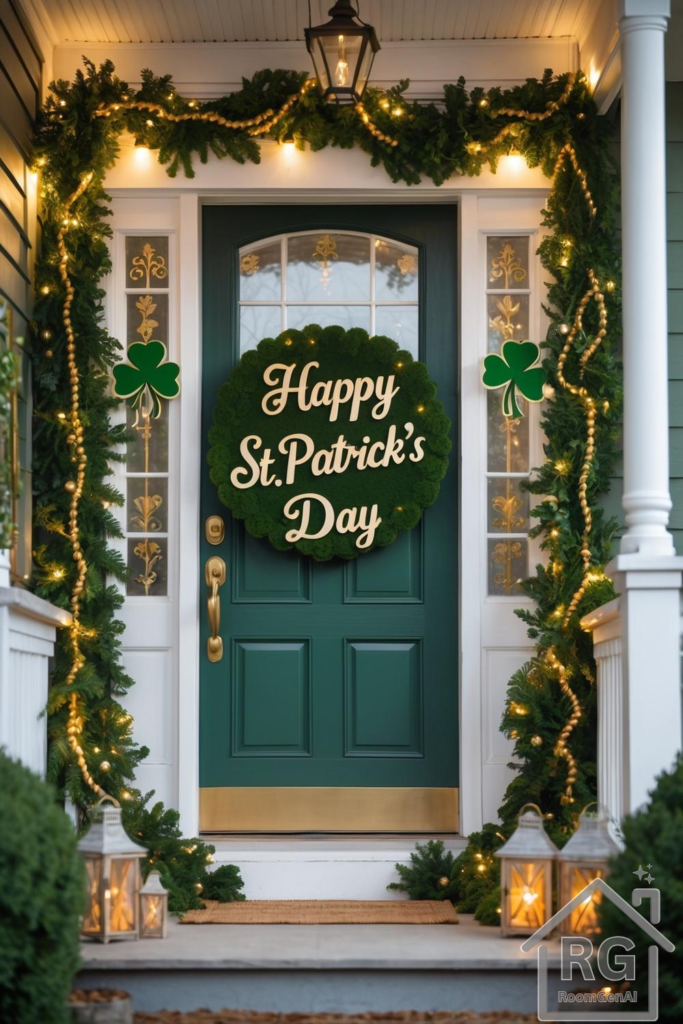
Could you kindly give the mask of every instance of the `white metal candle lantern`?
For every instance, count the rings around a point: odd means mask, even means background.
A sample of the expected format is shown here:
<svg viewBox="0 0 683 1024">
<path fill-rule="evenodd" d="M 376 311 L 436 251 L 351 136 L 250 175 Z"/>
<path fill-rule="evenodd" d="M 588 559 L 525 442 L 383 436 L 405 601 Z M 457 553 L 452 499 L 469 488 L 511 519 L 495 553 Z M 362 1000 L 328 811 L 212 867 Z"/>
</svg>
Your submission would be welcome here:
<svg viewBox="0 0 683 1024">
<path fill-rule="evenodd" d="M 162 883 L 160 873 L 156 871 L 151 871 L 140 892 L 140 938 L 166 938 L 167 934 L 168 894 Z"/>
<path fill-rule="evenodd" d="M 558 854 L 560 877 L 560 906 L 564 906 L 596 878 L 606 878 L 609 872 L 608 862 L 610 857 L 618 853 L 619 849 L 609 832 L 609 815 L 600 807 L 596 813 L 589 813 L 589 808 L 598 805 L 590 803 L 580 814 L 578 829 Z M 603 895 L 597 890 L 564 918 L 561 927 L 566 934 L 588 936 L 599 932 L 597 905 Z"/>
<path fill-rule="evenodd" d="M 557 848 L 544 830 L 542 813 L 536 805 L 528 804 L 522 808 L 517 829 L 505 845 L 494 854 L 501 860 L 501 930 L 503 935 L 530 935 L 552 916 L 552 896 L 553 862 L 557 853 Z"/>
<path fill-rule="evenodd" d="M 121 820 L 121 808 L 113 798 L 105 796 L 94 806 L 92 826 L 77 844 L 84 859 L 88 885 L 88 902 L 81 929 L 82 934 L 106 943 L 113 939 L 139 939 L 139 914 L 140 860 L 147 855 L 147 850 L 132 841 L 125 832 Z M 112 806 L 104 806 L 107 801 Z"/>
</svg>

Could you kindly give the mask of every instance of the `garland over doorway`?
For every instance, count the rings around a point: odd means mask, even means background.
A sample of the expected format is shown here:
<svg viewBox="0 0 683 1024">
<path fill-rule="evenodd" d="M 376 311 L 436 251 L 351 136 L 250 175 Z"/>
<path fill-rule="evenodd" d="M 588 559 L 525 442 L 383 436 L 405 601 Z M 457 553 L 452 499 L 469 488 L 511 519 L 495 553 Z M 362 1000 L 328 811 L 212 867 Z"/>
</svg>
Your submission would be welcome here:
<svg viewBox="0 0 683 1024">
<path fill-rule="evenodd" d="M 620 374 L 613 350 L 620 314 L 619 262 L 615 232 L 616 178 L 607 150 L 609 134 L 597 112 L 584 74 L 545 75 L 508 90 L 466 90 L 464 79 L 444 86 L 442 106 L 407 100 L 407 80 L 386 91 L 368 89 L 363 104 L 345 108 L 324 103 L 316 82 L 294 72 L 263 70 L 232 94 L 205 104 L 177 95 L 170 78 L 143 71 L 141 89 L 135 92 L 117 78 L 110 61 L 97 68 L 88 61 L 73 82 L 55 82 L 37 128 L 35 156 L 45 220 L 42 254 L 36 269 L 35 366 L 37 393 L 34 476 L 37 530 L 34 585 L 38 594 L 73 612 L 73 624 L 61 634 L 50 700 L 50 774 L 84 810 L 104 790 L 136 807 L 142 795 L 130 786 L 137 765 L 147 752 L 131 738 L 131 718 L 119 702 L 131 683 L 120 665 L 120 591 L 104 582 L 107 575 L 123 581 L 128 573 L 122 558 L 107 543 L 122 534 L 108 507 L 124 500 L 107 480 L 126 428 L 112 425 L 111 367 L 120 359 L 120 345 L 104 331 L 101 280 L 110 270 L 105 175 L 116 160 L 121 132 L 131 131 L 137 143 L 154 149 L 172 177 L 180 168 L 191 177 L 195 158 L 259 162 L 259 137 L 310 150 L 359 147 L 396 182 L 416 184 L 424 175 L 439 186 L 453 175 L 475 176 L 514 153 L 544 170 L 552 186 L 543 216 L 547 232 L 539 251 L 550 282 L 548 296 L 551 325 L 543 348 L 549 385 L 542 417 L 546 458 L 527 487 L 542 499 L 533 511 L 546 560 L 523 586 L 536 603 L 534 611 L 521 613 L 537 646 L 532 663 L 510 681 L 502 729 L 515 743 L 516 774 L 500 811 L 505 828 L 526 801 L 539 802 L 549 819 L 548 829 L 561 841 L 595 791 L 595 691 L 591 639 L 580 629 L 580 617 L 614 595 L 603 572 L 615 523 L 605 520 L 598 498 L 607 491 L 615 460 L 621 400 Z"/>
</svg>

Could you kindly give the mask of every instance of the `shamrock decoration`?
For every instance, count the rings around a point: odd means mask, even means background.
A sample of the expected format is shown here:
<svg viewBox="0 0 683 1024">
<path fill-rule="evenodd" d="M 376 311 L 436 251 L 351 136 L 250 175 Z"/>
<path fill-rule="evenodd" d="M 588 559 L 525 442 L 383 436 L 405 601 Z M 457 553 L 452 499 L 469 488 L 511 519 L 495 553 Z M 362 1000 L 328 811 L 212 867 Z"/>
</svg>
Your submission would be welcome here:
<svg viewBox="0 0 683 1024">
<path fill-rule="evenodd" d="M 161 398 L 170 399 L 177 397 L 180 389 L 178 379 L 180 369 L 177 363 L 166 361 L 166 347 L 161 341 L 152 340 L 146 343 L 136 342 L 130 345 L 127 352 L 129 360 L 114 367 L 113 372 L 115 381 L 113 390 L 116 397 L 127 400 L 133 409 L 143 409 L 143 415 L 158 419 L 161 412 Z"/>
<path fill-rule="evenodd" d="M 508 417 L 518 418 L 524 415 L 517 404 L 515 388 L 527 401 L 537 403 L 543 400 L 543 385 L 546 379 L 545 371 L 537 364 L 540 358 L 540 345 L 530 341 L 507 340 L 502 344 L 501 354 L 489 353 L 483 360 L 484 370 L 482 380 L 484 387 L 491 390 L 505 386 L 502 403 L 503 414 Z"/>
</svg>

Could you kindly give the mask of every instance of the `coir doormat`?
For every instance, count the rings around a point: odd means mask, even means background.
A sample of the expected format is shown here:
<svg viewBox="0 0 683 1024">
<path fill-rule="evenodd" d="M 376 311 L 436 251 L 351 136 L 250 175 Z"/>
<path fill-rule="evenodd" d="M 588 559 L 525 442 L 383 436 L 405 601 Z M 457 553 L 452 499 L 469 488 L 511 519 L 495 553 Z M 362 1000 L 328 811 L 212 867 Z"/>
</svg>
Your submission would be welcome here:
<svg viewBox="0 0 683 1024">
<path fill-rule="evenodd" d="M 456 924 L 458 920 L 454 907 L 449 901 L 388 901 L 271 900 L 222 903 L 207 900 L 205 909 L 188 911 L 182 919 L 181 924 L 289 924 L 293 925 L 340 924 L 412 924 L 417 925 Z"/>
</svg>

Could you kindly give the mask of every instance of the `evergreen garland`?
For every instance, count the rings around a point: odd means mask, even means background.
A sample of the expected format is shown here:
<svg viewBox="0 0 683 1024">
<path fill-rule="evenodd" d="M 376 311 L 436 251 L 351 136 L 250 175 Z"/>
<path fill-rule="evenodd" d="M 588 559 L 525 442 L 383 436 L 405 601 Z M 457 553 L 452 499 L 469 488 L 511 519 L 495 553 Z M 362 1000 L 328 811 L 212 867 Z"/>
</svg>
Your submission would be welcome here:
<svg viewBox="0 0 683 1024">
<path fill-rule="evenodd" d="M 190 177 L 195 157 L 204 163 L 210 154 L 259 163 L 258 134 L 316 151 L 328 146 L 360 147 L 396 182 L 416 183 L 425 175 L 439 186 L 453 174 L 476 176 L 486 164 L 494 171 L 501 157 L 515 151 L 553 180 L 543 219 L 548 232 L 539 250 L 550 284 L 544 367 L 556 392 L 543 411 L 546 459 L 528 487 L 543 499 L 533 512 L 547 560 L 523 586 L 537 604 L 532 612 L 520 612 L 537 646 L 533 660 L 511 680 L 502 728 L 515 741 L 514 766 L 518 770 L 500 810 L 503 826 L 487 825 L 464 855 L 464 879 L 475 873 L 480 900 L 495 889 L 498 869 L 474 867 L 510 832 L 522 803 L 539 802 L 556 842 L 565 839 L 583 803 L 594 797 L 596 709 L 591 639 L 580 629 L 579 618 L 613 596 L 611 583 L 602 573 L 616 523 L 605 520 L 598 498 L 607 491 L 616 456 L 621 399 L 620 371 L 613 349 L 620 318 L 619 262 L 614 222 L 618 179 L 608 156 L 609 125 L 598 115 L 583 74 L 554 77 L 550 71 L 511 89 L 466 90 L 464 80 L 444 86 L 443 106 L 406 100 L 407 80 L 387 91 L 369 89 L 357 109 L 326 104 L 304 73 L 263 70 L 232 95 L 201 105 L 178 96 L 169 77 L 145 71 L 136 94 L 115 76 L 111 61 L 98 68 L 88 61 L 73 82 L 56 82 L 37 125 L 36 150 L 45 220 L 42 254 L 37 266 L 35 475 L 37 536 L 35 590 L 61 607 L 68 607 L 76 569 L 67 532 L 69 497 L 63 489 L 73 470 L 62 415 L 70 400 L 56 236 L 67 200 L 90 172 L 93 176 L 69 214 L 69 270 L 76 294 L 70 317 L 76 334 L 87 471 L 79 524 L 88 570 L 82 606 L 84 665 L 68 688 L 68 636 L 62 633 L 50 697 L 50 775 L 85 809 L 93 799 L 65 737 L 67 696 L 78 694 L 85 762 L 97 783 L 139 810 L 141 795 L 129 786 L 136 766 L 147 753 L 130 738 L 130 719 L 120 702 L 131 682 L 119 664 L 121 592 L 104 582 L 107 575 L 123 581 L 127 572 L 123 559 L 108 546 L 108 538 L 121 536 L 116 521 L 104 505 L 124 502 L 108 481 L 109 464 L 125 439 L 124 428 L 110 424 L 109 372 L 121 348 L 102 328 L 101 277 L 109 271 L 107 207 L 102 181 L 118 155 L 118 137 L 124 129 L 157 152 L 172 177 L 181 168 Z M 561 354 L 593 271 L 599 282 L 608 324 L 607 335 L 584 367 L 579 358 L 593 346 L 603 326 L 598 304 L 588 302 L 570 354 Z M 576 764 L 572 796 L 567 795 L 568 768 L 557 748 L 558 734 L 573 713 L 573 702 L 557 683 L 560 662 L 581 711 L 569 742 Z M 582 561 L 584 525 L 581 478 L 590 442 L 595 441 L 595 456 L 584 478 L 584 492 L 591 513 L 590 557 L 597 570 L 587 579 Z M 564 378 L 585 384 L 596 403 L 597 419 L 589 437 L 584 405 L 557 377 L 564 358 Z"/>
</svg>

